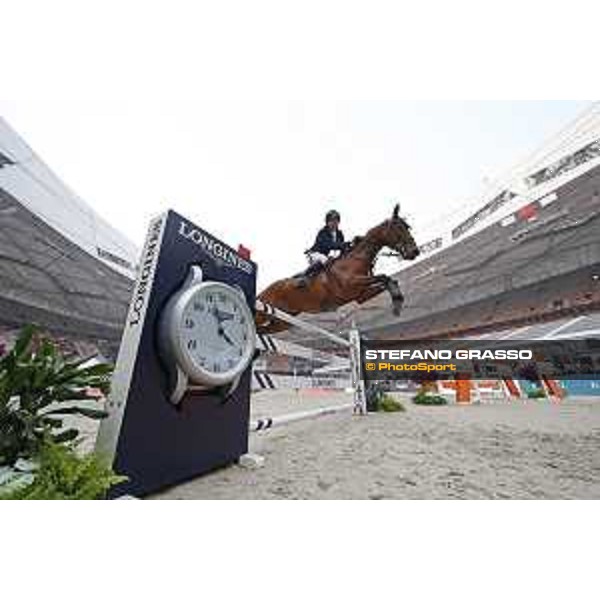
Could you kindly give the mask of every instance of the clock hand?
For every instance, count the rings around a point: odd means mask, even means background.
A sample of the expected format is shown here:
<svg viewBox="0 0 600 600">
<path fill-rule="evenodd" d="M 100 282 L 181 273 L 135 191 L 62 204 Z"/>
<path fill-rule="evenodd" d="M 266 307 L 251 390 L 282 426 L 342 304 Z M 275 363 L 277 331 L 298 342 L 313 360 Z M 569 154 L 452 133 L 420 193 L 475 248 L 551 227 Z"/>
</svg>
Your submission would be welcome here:
<svg viewBox="0 0 600 600">
<path fill-rule="evenodd" d="M 217 321 L 220 327 L 222 320 L 220 317 L 219 312 L 216 306 L 213 306 L 211 313 L 215 318 Z"/>
<path fill-rule="evenodd" d="M 215 306 L 214 306 L 211 311 L 213 315 L 217 320 L 220 323 L 230 320 L 234 318 L 234 315 L 230 313 L 218 311 L 220 310 Z"/>
<path fill-rule="evenodd" d="M 213 310 L 214 310 L 214 314 L 220 322 L 222 322 L 233 319 L 234 315 L 230 313 L 221 311 L 215 306 Z"/>
<path fill-rule="evenodd" d="M 222 327 L 219 327 L 219 328 L 218 332 L 220 336 L 224 338 L 230 345 L 234 346 L 235 344 L 234 342 L 225 331 Z"/>
</svg>

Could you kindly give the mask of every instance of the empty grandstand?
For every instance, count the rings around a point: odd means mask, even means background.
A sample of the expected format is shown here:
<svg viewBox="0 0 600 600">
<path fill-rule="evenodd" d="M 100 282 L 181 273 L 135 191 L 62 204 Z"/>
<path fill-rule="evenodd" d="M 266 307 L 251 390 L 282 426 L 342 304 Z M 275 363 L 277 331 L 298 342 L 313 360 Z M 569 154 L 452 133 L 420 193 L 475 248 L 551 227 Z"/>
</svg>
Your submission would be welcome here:
<svg viewBox="0 0 600 600">
<path fill-rule="evenodd" d="M 600 104 L 596 103 L 575 121 L 524 161 L 497 179 L 476 201 L 465 202 L 465 209 L 444 218 L 445 228 L 423 227 L 417 232 L 423 254 L 415 261 L 405 265 L 395 274 L 408 300 L 400 317 L 393 317 L 387 296 L 380 296 L 358 310 L 355 306 L 310 318 L 327 327 L 343 331 L 353 318 L 368 336 L 380 338 L 421 338 L 495 335 L 537 325 L 579 335 L 597 335 L 600 304 Z M 0 335 L 8 336 L 20 323 L 34 321 L 66 340 L 104 344 L 112 353 L 117 347 L 129 297 L 138 251 L 129 241 L 99 217 L 49 170 L 8 124 L 0 119 Z M 292 332 L 287 336 L 310 343 L 305 335 Z"/>
<path fill-rule="evenodd" d="M 317 319 L 321 325 L 343 330 L 353 318 L 369 337 L 392 339 L 462 337 L 560 319 L 567 319 L 600 310 L 600 104 L 596 103 L 575 121 L 533 154 L 501 177 L 475 202 L 465 202 L 465 210 L 444 217 L 445 228 L 428 238 L 429 227 L 421 227 L 418 232 L 422 253 L 417 260 L 403 265 L 395 275 L 407 299 L 400 318 L 392 314 L 388 297 L 381 295 L 361 308 L 345 307 L 336 314 L 320 315 Z"/>
<path fill-rule="evenodd" d="M 595 166 L 587 172 L 558 187 L 548 195 L 515 208 L 509 216 L 490 224 L 476 233 L 448 245 L 446 249 L 403 270 L 397 276 L 408 300 L 402 319 L 394 321 L 384 314 L 365 323 L 373 334 L 385 333 L 385 337 L 431 337 L 463 335 L 469 331 L 495 330 L 517 324 L 558 318 L 600 308 L 600 166 Z"/>
</svg>

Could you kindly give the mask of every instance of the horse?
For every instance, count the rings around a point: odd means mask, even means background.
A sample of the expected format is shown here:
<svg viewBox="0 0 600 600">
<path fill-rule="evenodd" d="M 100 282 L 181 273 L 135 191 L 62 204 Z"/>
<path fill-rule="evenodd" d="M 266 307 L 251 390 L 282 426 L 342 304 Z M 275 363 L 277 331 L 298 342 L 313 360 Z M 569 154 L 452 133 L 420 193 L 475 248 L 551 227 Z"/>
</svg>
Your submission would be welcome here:
<svg viewBox="0 0 600 600">
<path fill-rule="evenodd" d="M 393 313 L 399 315 L 403 304 L 404 298 L 396 280 L 384 274 L 374 275 L 373 270 L 379 251 L 387 247 L 407 260 L 413 260 L 419 255 L 420 251 L 410 231 L 410 227 L 406 221 L 399 216 L 399 205 L 395 205 L 391 218 L 369 230 L 364 236 L 356 238 L 347 250 L 339 257 L 327 263 L 322 271 L 312 277 L 306 286 L 300 286 L 296 276 L 279 280 L 270 285 L 258 295 L 258 299 L 294 316 L 303 313 L 317 313 L 333 311 L 352 301 L 362 304 L 385 291 L 389 292 L 392 301 Z M 256 316 L 257 331 L 262 334 L 271 334 L 287 329 L 291 326 L 265 313 L 257 311 Z"/>
</svg>

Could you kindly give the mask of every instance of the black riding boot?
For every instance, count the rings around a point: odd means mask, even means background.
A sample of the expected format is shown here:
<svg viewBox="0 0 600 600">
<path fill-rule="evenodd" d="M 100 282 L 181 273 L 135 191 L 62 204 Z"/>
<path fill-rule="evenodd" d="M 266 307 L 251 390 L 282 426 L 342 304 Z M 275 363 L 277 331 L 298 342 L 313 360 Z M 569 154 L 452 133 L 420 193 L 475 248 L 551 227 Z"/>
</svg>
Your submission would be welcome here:
<svg viewBox="0 0 600 600">
<path fill-rule="evenodd" d="M 307 287 L 311 278 L 313 277 L 322 270 L 323 265 L 319 262 L 315 262 L 308 267 L 297 279 L 297 283 L 299 288 Z"/>
</svg>

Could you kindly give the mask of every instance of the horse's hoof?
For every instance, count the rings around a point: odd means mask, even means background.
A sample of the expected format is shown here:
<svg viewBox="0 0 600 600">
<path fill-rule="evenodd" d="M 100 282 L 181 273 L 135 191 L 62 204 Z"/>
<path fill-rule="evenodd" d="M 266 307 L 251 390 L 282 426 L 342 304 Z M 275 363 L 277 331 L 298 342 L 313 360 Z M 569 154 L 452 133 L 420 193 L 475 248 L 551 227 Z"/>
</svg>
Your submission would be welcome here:
<svg viewBox="0 0 600 600">
<path fill-rule="evenodd" d="M 401 314 L 402 308 L 400 307 L 394 306 L 393 309 L 393 314 L 394 316 L 398 316 Z"/>
</svg>

